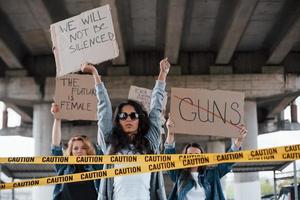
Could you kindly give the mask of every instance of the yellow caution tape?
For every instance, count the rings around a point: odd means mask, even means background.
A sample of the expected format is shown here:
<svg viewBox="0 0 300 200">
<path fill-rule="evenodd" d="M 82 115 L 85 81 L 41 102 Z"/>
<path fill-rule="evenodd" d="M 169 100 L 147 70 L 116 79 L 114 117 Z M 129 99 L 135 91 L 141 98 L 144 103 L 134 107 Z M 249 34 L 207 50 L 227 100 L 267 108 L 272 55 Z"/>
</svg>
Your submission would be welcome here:
<svg viewBox="0 0 300 200">
<path fill-rule="evenodd" d="M 88 172 L 57 176 L 29 180 L 2 184 L 0 185 L 0 189 L 7 189 L 55 184 L 92 180 L 141 173 L 162 171 L 186 168 L 207 165 L 226 163 L 251 162 L 282 161 L 290 161 L 300 159 L 300 144 L 293 145 L 253 150 L 249 150 L 218 154 L 172 154 L 150 155 L 116 155 L 73 157 L 75 156 L 65 157 L 61 160 L 54 156 L 46 157 L 26 157 L 16 157 L 0 158 L 0 163 L 31 164 L 102 164 L 133 163 L 136 165 L 130 167 L 118 168 Z"/>
<path fill-rule="evenodd" d="M 80 157 L 72 156 L 48 156 L 26 157 L 0 157 L 0 164 L 110 164 L 133 163 L 153 163 L 169 161 L 175 161 L 190 157 L 196 155 L 176 154 L 154 154 L 150 155 L 148 154 L 146 155 L 108 155 L 78 156 Z M 296 160 L 300 158 L 298 153 L 300 150 L 300 144 L 296 144 L 298 145 L 293 145 L 277 147 L 254 150 L 247 150 L 235 152 L 225 153 L 217 153 L 201 154 L 201 156 L 205 156 L 209 157 L 211 162 L 226 160 L 240 162 L 248 162 L 253 160 L 257 161 L 265 158 L 269 161 L 292 160 Z"/>
</svg>

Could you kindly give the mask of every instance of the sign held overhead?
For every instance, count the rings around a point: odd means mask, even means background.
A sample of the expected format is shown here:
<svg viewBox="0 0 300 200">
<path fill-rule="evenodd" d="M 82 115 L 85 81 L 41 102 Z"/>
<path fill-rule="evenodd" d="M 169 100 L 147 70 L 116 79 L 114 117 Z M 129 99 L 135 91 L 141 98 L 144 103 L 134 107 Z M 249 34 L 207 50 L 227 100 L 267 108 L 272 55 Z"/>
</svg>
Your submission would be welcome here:
<svg viewBox="0 0 300 200">
<path fill-rule="evenodd" d="M 147 112 L 148 114 L 150 110 L 151 97 L 152 95 L 152 90 L 145 88 L 134 86 L 130 86 L 129 94 L 128 95 L 128 99 L 134 100 L 139 102 L 143 105 Z M 163 106 L 163 110 L 167 109 L 166 108 L 167 100 L 167 94 L 165 91 L 164 95 Z"/>
<path fill-rule="evenodd" d="M 53 50 L 55 58 L 56 64 L 57 77 L 62 76 L 71 72 L 79 71 L 81 64 L 86 62 L 96 64 L 115 58 L 119 55 L 119 51 L 113 26 L 112 18 L 109 5 L 106 5 L 101 7 L 84 12 L 79 15 L 69 18 L 51 25 L 50 28 L 53 45 Z"/>
<path fill-rule="evenodd" d="M 238 137 L 240 129 L 239 125 L 244 123 L 244 93 L 218 90 L 195 89 L 177 88 L 171 88 L 171 117 L 175 124 L 175 126 L 172 131 L 179 133 L 197 135 L 224 136 L 222 137 Z"/>
<path fill-rule="evenodd" d="M 92 75 L 83 75 L 71 74 L 65 76 L 56 78 L 56 82 L 55 95 L 54 99 L 56 104 L 60 107 L 60 112 L 56 114 L 56 118 L 71 120 L 97 120 L 97 100 L 95 87 L 94 80 Z"/>
</svg>

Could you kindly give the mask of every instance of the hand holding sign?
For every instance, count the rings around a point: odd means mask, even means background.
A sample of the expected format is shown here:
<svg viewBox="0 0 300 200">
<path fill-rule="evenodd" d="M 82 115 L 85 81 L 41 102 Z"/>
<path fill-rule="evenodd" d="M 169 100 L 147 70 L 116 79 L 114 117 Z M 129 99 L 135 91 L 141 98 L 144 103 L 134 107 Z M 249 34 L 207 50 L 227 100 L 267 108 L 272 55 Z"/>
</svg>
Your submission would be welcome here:
<svg viewBox="0 0 300 200">
<path fill-rule="evenodd" d="M 60 109 L 58 105 L 54 103 L 52 103 L 51 108 L 51 113 L 54 115 L 55 119 L 60 119 L 60 116 L 59 118 L 57 114 L 60 112 Z"/>
<path fill-rule="evenodd" d="M 167 131 L 168 131 L 166 141 L 167 144 L 173 144 L 174 142 L 174 131 L 171 130 L 175 127 L 175 124 L 171 117 L 170 112 L 168 115 L 168 119 L 166 123 Z"/>
<path fill-rule="evenodd" d="M 239 134 L 240 132 L 240 134 L 238 138 L 236 138 L 234 143 L 237 148 L 240 148 L 242 144 L 243 143 L 248 131 L 246 128 L 242 123 L 240 126 L 239 124 L 240 130 Z"/>
<path fill-rule="evenodd" d="M 94 65 L 93 65 L 89 63 L 83 63 L 85 64 L 81 64 L 81 70 L 82 72 L 92 74 L 96 85 L 102 82 L 101 80 L 101 76 L 99 76 L 98 72 Z"/>
<path fill-rule="evenodd" d="M 81 70 L 82 72 L 92 74 L 96 74 L 97 72 L 96 68 L 91 64 L 89 63 L 85 63 L 81 65 Z"/>
<path fill-rule="evenodd" d="M 175 124 L 171 117 L 170 112 L 168 115 L 167 123 L 166 121 L 166 126 L 168 130 L 168 132 L 172 132 L 173 135 L 175 133 L 169 129 L 176 127 L 175 126 Z"/>
</svg>

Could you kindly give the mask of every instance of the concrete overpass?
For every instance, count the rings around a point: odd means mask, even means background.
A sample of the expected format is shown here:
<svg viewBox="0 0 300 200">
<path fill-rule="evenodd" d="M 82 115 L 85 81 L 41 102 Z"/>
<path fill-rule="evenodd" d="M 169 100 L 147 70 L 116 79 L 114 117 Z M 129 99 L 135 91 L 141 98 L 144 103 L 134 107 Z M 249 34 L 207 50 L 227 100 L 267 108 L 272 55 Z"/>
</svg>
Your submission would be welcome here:
<svg viewBox="0 0 300 200">
<path fill-rule="evenodd" d="M 294 0 L 175 0 L 54 0 L 50 1 L 42 0 L 0 0 L 0 99 L 22 116 L 22 124 L 20 128 L 0 130 L 0 135 L 16 135 L 33 136 L 36 142 L 35 150 L 36 154 L 47 154 L 51 136 L 52 117 L 49 112 L 54 90 L 55 64 L 51 49 L 49 29 L 50 24 L 110 2 L 117 39 L 120 49 L 120 55 L 117 59 L 103 63 L 97 68 L 103 76 L 114 105 L 127 97 L 129 87 L 131 84 L 152 89 L 155 77 L 158 73 L 158 63 L 161 58 L 168 57 L 173 66 L 168 81 L 168 90 L 172 87 L 202 88 L 232 90 L 246 92 L 246 123 L 249 133 L 245 148 L 257 148 L 257 134 L 286 129 L 299 129 L 296 118 L 292 124 L 284 122 L 281 113 L 300 93 L 300 1 Z M 96 126 L 94 122 L 76 122 L 63 123 L 63 139 L 67 140 L 73 132 L 87 133 L 94 137 Z M 179 136 L 179 143 L 195 140 L 204 144 L 209 151 L 224 151 L 226 139 L 207 137 L 187 137 Z M 248 197 L 255 200 L 259 197 L 258 179 L 257 174 L 236 175 L 237 185 L 247 188 L 256 188 L 257 197 Z"/>
</svg>

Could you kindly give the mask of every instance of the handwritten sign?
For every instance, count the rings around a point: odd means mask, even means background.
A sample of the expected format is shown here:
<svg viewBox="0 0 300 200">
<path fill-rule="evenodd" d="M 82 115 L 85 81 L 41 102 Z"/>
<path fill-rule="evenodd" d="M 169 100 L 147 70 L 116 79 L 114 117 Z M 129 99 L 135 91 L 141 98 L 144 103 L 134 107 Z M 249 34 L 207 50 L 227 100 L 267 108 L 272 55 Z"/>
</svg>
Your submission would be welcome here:
<svg viewBox="0 0 300 200">
<path fill-rule="evenodd" d="M 239 136 L 239 130 L 238 126 L 244 122 L 244 93 L 237 92 L 216 90 L 194 89 L 172 88 L 171 91 L 171 116 L 175 124 L 175 127 L 172 131 L 179 133 L 197 135 L 205 135 L 229 137 L 235 137 Z"/>
<path fill-rule="evenodd" d="M 148 113 L 149 113 L 151 100 L 152 92 L 152 90 L 140 87 L 135 86 L 131 86 L 129 92 L 128 99 L 131 99 L 139 102 L 142 103 L 142 104 Z M 165 91 L 164 95 L 163 106 L 163 110 L 167 109 L 166 108 L 167 100 L 167 94 Z"/>
<path fill-rule="evenodd" d="M 97 102 L 95 86 L 93 77 L 90 75 L 78 75 L 73 74 L 67 75 L 62 77 L 56 78 L 56 82 L 55 95 L 54 99 L 56 104 L 59 105 L 61 111 L 57 117 L 62 119 L 73 120 L 97 120 Z"/>
<path fill-rule="evenodd" d="M 86 62 L 94 64 L 100 63 L 104 61 L 112 59 L 118 56 L 119 52 L 113 27 L 112 19 L 109 4 L 101 7 L 84 12 L 79 15 L 69 18 L 51 25 L 50 28 L 53 45 L 54 49 L 53 50 L 56 63 L 57 77 L 80 70 L 80 65 Z"/>
</svg>

